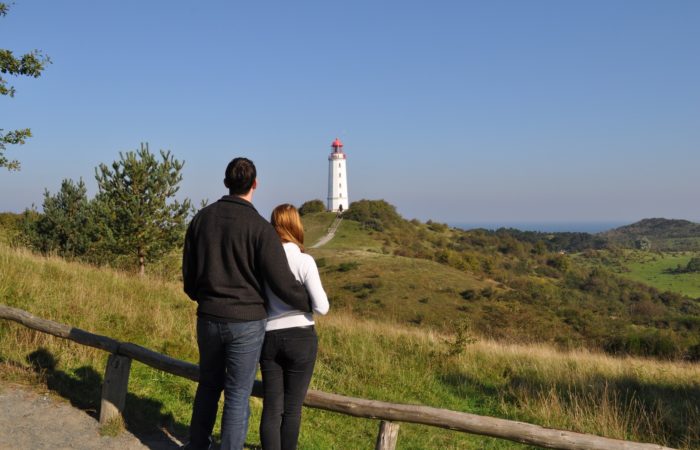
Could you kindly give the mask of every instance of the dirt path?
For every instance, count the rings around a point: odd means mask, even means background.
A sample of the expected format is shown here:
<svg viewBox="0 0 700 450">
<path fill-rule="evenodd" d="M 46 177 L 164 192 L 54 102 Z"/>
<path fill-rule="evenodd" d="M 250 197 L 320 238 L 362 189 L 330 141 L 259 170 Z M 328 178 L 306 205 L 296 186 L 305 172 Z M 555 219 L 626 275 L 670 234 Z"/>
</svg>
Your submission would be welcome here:
<svg viewBox="0 0 700 450">
<path fill-rule="evenodd" d="M 140 439 L 126 431 L 115 437 L 100 436 L 99 423 L 85 412 L 72 407 L 69 403 L 48 393 L 12 384 L 2 383 L 0 387 L 0 450 L 31 450 L 52 449 L 91 450 L 95 449 L 114 450 L 145 450 L 150 449 L 165 450 L 178 449 L 178 441 L 161 437 L 145 438 Z"/>
<path fill-rule="evenodd" d="M 314 244 L 311 248 L 318 248 L 324 245 L 333 239 L 337 230 L 339 226 L 342 221 L 342 217 L 338 216 L 333 222 L 329 228 L 327 234 L 322 237 L 319 241 Z"/>
</svg>

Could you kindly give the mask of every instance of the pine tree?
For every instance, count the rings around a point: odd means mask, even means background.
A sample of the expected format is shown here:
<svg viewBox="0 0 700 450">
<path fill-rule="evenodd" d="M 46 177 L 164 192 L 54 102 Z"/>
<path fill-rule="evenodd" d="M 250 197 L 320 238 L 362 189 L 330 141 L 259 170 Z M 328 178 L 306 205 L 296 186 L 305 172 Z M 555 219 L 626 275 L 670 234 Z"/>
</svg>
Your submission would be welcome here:
<svg viewBox="0 0 700 450">
<path fill-rule="evenodd" d="M 58 193 L 52 195 L 47 189 L 44 194 L 43 214 L 25 212 L 24 232 L 29 245 L 42 253 L 56 253 L 65 257 L 78 257 L 86 255 L 98 240 L 98 234 L 95 226 L 91 203 L 87 198 L 85 185 L 81 178 L 76 184 L 73 180 L 64 179 Z"/>
<path fill-rule="evenodd" d="M 112 253 L 119 255 L 132 255 L 139 268 L 139 274 L 144 275 L 146 261 L 156 260 L 181 244 L 186 226 L 186 219 L 192 207 L 188 198 L 181 202 L 173 200 L 182 179 L 181 171 L 184 163 L 175 159 L 169 151 L 160 150 L 160 160 L 148 150 L 148 145 L 141 144 L 140 150 L 120 153 L 120 159 L 112 163 L 111 167 L 101 163 L 96 170 L 96 177 L 98 185 L 98 193 L 95 199 L 98 214 L 113 240 Z"/>
</svg>

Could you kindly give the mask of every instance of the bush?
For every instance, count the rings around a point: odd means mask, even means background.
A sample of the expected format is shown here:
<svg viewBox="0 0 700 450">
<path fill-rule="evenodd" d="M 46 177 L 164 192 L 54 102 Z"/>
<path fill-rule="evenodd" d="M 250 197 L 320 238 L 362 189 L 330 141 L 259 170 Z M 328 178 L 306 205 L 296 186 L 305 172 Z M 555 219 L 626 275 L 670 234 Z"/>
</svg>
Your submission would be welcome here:
<svg viewBox="0 0 700 450">
<path fill-rule="evenodd" d="M 314 199 L 306 202 L 302 204 L 299 208 L 299 214 L 302 216 L 313 213 L 317 213 L 326 211 L 325 205 L 322 201 L 318 199 Z"/>
<path fill-rule="evenodd" d="M 476 298 L 477 294 L 475 290 L 473 289 L 468 289 L 461 292 L 460 291 L 460 296 L 465 300 L 471 300 Z"/>
<path fill-rule="evenodd" d="M 354 261 L 350 261 L 352 262 L 344 262 L 340 264 L 339 265 L 337 269 L 338 272 L 347 272 L 351 270 L 356 269 L 359 265 L 360 264 Z"/>
<path fill-rule="evenodd" d="M 349 220 L 353 220 L 361 223 L 366 228 L 381 231 L 389 227 L 396 226 L 404 222 L 404 220 L 396 211 L 394 206 L 383 200 L 360 200 L 350 204 L 348 210 L 344 213 L 344 217 Z"/>
<path fill-rule="evenodd" d="M 686 359 L 692 362 L 700 362 L 700 344 L 695 344 L 697 345 L 690 346 L 686 352 L 685 356 L 685 360 Z"/>
<path fill-rule="evenodd" d="M 635 329 L 623 334 L 619 334 L 611 337 L 605 342 L 604 347 L 606 352 L 617 355 L 626 355 L 650 357 L 654 357 L 666 359 L 674 359 L 683 353 L 676 336 L 671 332 L 649 329 L 643 329 L 639 330 Z"/>
<path fill-rule="evenodd" d="M 700 272 L 700 257 L 693 257 L 688 263 L 686 266 L 685 271 L 686 272 L 690 273 L 695 272 Z"/>
<path fill-rule="evenodd" d="M 444 232 L 448 230 L 449 229 L 448 225 L 441 223 L 431 221 L 433 220 L 429 220 L 425 223 L 431 231 L 438 232 Z"/>
</svg>

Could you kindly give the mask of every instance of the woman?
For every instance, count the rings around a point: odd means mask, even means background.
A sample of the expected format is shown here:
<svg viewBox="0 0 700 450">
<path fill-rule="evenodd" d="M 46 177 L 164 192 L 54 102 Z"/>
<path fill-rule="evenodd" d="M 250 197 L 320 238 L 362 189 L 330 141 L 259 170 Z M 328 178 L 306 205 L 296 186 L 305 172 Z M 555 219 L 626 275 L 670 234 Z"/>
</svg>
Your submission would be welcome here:
<svg viewBox="0 0 700 450">
<path fill-rule="evenodd" d="M 301 409 L 312 375 L 316 358 L 318 342 L 312 314 L 296 310 L 284 303 L 267 287 L 268 303 L 268 317 L 265 339 L 260 358 L 264 395 L 263 409 L 260 427 L 260 433 L 263 449 L 268 450 L 282 449 L 287 450 L 296 449 L 301 421 Z M 293 205 L 284 204 L 275 208 L 272 214 L 271 222 L 282 240 L 291 270 L 297 280 L 304 284 L 311 298 L 313 312 L 324 315 L 328 312 L 329 302 L 320 280 L 318 269 L 314 260 L 310 255 L 304 253 L 304 232 L 299 213 Z"/>
</svg>

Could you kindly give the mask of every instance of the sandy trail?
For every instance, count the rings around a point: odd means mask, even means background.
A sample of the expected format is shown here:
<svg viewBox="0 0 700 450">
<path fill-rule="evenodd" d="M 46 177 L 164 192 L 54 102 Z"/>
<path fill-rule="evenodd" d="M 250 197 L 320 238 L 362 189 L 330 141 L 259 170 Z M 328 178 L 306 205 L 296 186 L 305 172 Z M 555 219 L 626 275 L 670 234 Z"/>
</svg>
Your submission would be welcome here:
<svg viewBox="0 0 700 450">
<path fill-rule="evenodd" d="M 148 437 L 140 439 L 125 430 L 116 437 L 100 436 L 98 422 L 85 412 L 71 406 L 66 400 L 54 397 L 49 392 L 3 382 L 0 386 L 0 450 L 38 450 L 45 449 L 60 450 L 64 449 L 79 450 L 101 449 L 106 450 L 170 450 L 179 448 L 177 440 L 161 436 Z"/>
</svg>

